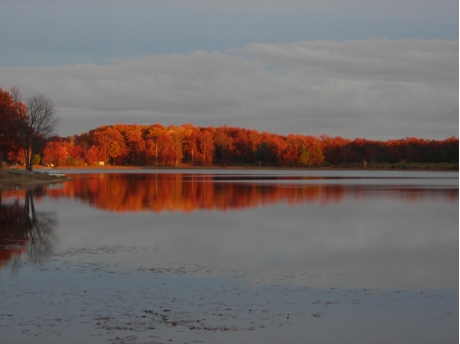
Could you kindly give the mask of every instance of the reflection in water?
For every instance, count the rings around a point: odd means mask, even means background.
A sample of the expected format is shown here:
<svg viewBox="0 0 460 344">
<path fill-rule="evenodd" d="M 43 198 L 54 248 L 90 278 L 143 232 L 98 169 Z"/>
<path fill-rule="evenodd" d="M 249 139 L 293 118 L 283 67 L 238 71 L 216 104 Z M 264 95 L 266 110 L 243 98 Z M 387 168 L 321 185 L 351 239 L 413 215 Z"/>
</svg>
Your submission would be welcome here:
<svg viewBox="0 0 460 344">
<path fill-rule="evenodd" d="M 46 190 L 47 194 L 53 197 L 67 197 L 81 199 L 101 209 L 119 212 L 151 211 L 155 212 L 170 211 L 178 211 L 189 212 L 200 209 L 215 210 L 233 210 L 286 202 L 290 204 L 315 203 L 323 205 L 335 204 L 350 198 L 360 200 L 372 197 L 382 197 L 414 201 L 426 199 L 440 199 L 454 203 L 458 201 L 458 189 L 430 188 L 413 186 L 409 187 L 398 185 L 374 185 L 317 183 L 324 178 L 313 177 L 249 176 L 235 176 L 180 174 L 88 174 L 64 185 L 62 189 Z"/>
<path fill-rule="evenodd" d="M 19 267 L 19 259 L 22 254 L 26 253 L 31 261 L 37 262 L 41 262 L 52 252 L 54 239 L 54 229 L 56 225 L 56 214 L 52 212 L 39 212 L 35 210 L 34 197 L 38 198 L 42 196 L 45 188 L 41 187 L 31 190 L 27 190 L 16 193 L 13 199 L 13 192 L 3 191 L 0 195 L 0 267 L 10 265 L 14 271 Z"/>
<path fill-rule="evenodd" d="M 90 343 L 156 342 L 257 343 L 458 343 L 458 176 L 418 179 L 386 178 L 383 172 L 380 178 L 319 178 L 264 176 L 132 173 L 128 174 L 75 174 L 74 181 L 35 190 L 3 192 L 0 204 L 0 245 L 2 259 L 13 261 L 22 267 L 16 277 L 5 274 L 0 287 L 0 336 L 4 342 L 41 343 L 81 342 Z M 17 258 L 21 253 L 28 252 L 36 259 L 45 257 L 53 249 L 53 255 L 44 265 L 29 264 Z M 53 241 L 55 231 L 60 241 Z"/>
</svg>

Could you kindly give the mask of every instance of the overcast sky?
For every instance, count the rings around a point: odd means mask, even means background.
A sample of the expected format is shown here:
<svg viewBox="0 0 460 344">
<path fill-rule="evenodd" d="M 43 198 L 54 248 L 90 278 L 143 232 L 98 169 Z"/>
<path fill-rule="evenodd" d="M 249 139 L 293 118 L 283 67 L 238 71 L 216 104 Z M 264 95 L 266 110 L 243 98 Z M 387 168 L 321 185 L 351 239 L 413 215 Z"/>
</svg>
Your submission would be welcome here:
<svg viewBox="0 0 460 344">
<path fill-rule="evenodd" d="M 80 134 L 103 124 L 193 124 L 197 126 L 235 126 L 283 134 L 291 133 L 385 140 L 415 136 L 430 139 L 442 139 L 459 134 L 459 0 L 350 0 L 214 1 L 140 1 L 0 0 L 0 88 L 7 89 L 14 85 L 19 87 L 25 97 L 41 93 L 51 97 L 62 121 L 56 132 L 62 136 Z"/>
</svg>

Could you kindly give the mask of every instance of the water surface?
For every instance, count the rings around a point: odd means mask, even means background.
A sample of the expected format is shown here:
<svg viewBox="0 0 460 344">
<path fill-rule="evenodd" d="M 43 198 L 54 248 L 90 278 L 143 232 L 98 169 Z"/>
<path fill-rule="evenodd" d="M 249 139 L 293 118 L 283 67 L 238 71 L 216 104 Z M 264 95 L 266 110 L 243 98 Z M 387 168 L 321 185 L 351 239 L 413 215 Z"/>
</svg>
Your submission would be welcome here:
<svg viewBox="0 0 460 344">
<path fill-rule="evenodd" d="M 1 292 L 0 341 L 10 343 L 110 342 L 153 343 L 233 342 L 314 343 L 334 342 L 413 343 L 458 343 L 458 173 L 444 172 L 338 171 L 270 171 L 226 170 L 178 171 L 112 171 L 108 173 L 69 171 L 72 181 L 25 191 L 3 191 L 1 197 Z"/>
</svg>

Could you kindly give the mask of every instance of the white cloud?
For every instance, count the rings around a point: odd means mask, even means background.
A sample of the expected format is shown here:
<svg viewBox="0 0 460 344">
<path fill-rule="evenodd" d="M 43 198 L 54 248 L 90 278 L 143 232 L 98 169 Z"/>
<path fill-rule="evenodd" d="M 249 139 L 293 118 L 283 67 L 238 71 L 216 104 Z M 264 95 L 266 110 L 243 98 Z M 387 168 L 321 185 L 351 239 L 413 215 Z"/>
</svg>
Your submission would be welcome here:
<svg viewBox="0 0 460 344">
<path fill-rule="evenodd" d="M 116 59 L 112 64 L 101 66 L 89 64 L 68 66 L 0 68 L 3 89 L 17 84 L 26 96 L 35 93 L 44 93 L 54 100 L 62 123 L 59 129 L 59 135 L 78 134 L 102 124 L 125 123 L 150 123 L 174 124 L 191 123 L 199 126 L 220 125 L 224 124 L 280 133 L 292 132 L 316 135 L 324 133 L 335 136 L 383 139 L 411 136 L 439 139 L 458 134 L 458 41 L 436 40 L 377 40 L 334 42 L 319 41 L 284 44 L 253 44 L 225 52 L 196 52 L 188 54 L 150 55 L 139 58 Z"/>
</svg>

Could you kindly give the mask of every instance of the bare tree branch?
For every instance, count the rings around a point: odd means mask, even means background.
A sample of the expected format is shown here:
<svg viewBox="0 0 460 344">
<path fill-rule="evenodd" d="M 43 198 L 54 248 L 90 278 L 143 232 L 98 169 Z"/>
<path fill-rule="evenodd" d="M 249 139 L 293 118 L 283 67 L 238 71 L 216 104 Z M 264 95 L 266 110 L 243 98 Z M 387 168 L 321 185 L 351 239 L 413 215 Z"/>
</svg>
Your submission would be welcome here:
<svg viewBox="0 0 460 344">
<path fill-rule="evenodd" d="M 18 87 L 16 86 L 12 86 L 10 89 L 10 93 L 15 102 L 20 103 L 18 102 L 22 102 L 22 95 Z"/>
<path fill-rule="evenodd" d="M 39 151 L 40 145 L 45 139 L 53 135 L 55 129 L 61 120 L 56 115 L 56 111 L 53 102 L 46 96 L 42 94 L 38 94 L 28 98 L 26 100 L 27 115 L 21 119 L 20 130 L 23 142 L 24 153 L 26 161 L 26 170 L 32 171 L 33 157 Z M 16 100 L 21 99 L 21 93 L 17 87 L 12 87 L 11 91 Z"/>
</svg>

